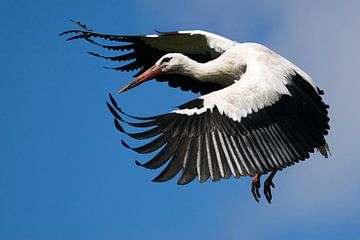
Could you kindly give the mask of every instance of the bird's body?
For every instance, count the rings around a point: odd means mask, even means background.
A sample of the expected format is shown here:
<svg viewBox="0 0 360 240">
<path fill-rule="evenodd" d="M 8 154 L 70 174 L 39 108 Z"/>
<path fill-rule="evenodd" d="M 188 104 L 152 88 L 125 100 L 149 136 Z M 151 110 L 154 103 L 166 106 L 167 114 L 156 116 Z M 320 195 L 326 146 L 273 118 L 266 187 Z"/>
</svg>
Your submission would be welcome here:
<svg viewBox="0 0 360 240">
<path fill-rule="evenodd" d="M 306 73 L 286 59 L 264 46 L 254 43 L 238 43 L 214 34 L 202 31 L 183 31 L 142 36 L 108 35 L 95 33 L 82 25 L 84 29 L 65 32 L 75 34 L 71 39 L 80 38 L 107 49 L 116 51 L 129 50 L 133 51 L 119 56 L 107 57 L 92 53 L 92 55 L 115 61 L 136 60 L 114 69 L 125 71 L 141 68 L 134 81 L 123 88 L 120 92 L 126 91 L 144 82 L 155 78 L 159 81 L 167 81 L 170 86 L 201 93 L 201 96 L 180 106 L 178 110 L 162 115 L 145 118 L 134 117 L 139 122 L 127 122 L 121 115 L 129 117 L 118 106 L 113 98 L 108 106 L 115 117 L 115 125 L 123 133 L 136 139 L 156 138 L 143 146 L 132 149 L 140 153 L 150 153 L 162 149 L 149 161 L 140 165 L 151 169 L 158 168 L 168 163 L 166 167 L 154 181 L 160 182 L 169 180 L 182 170 L 178 184 L 186 184 L 196 177 L 202 182 L 210 178 L 214 181 L 229 177 L 254 176 L 253 193 L 257 201 L 259 196 L 259 182 L 261 174 L 272 172 L 265 184 L 264 193 L 270 203 L 272 179 L 276 172 L 301 160 L 308 158 L 310 153 L 317 149 L 327 158 L 328 151 L 325 136 L 329 128 L 328 107 L 320 98 L 323 93 Z M 121 123 L 137 127 L 151 127 L 150 130 L 133 134 L 125 131 Z M 105 45 L 93 40 L 97 38 L 119 42 L 128 42 L 130 45 Z M 125 147 L 130 147 L 124 142 Z"/>
</svg>

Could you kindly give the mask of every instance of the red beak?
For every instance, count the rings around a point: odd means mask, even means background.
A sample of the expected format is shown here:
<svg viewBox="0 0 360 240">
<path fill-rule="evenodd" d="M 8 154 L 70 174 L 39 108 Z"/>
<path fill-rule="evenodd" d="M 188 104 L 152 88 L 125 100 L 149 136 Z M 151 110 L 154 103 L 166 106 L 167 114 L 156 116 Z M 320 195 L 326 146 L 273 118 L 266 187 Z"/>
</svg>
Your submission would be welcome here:
<svg viewBox="0 0 360 240">
<path fill-rule="evenodd" d="M 121 89 L 119 92 L 120 93 L 124 92 L 137 86 L 145 82 L 154 78 L 161 73 L 161 70 L 159 66 L 158 65 L 154 65 L 136 78 L 130 83 Z"/>
</svg>

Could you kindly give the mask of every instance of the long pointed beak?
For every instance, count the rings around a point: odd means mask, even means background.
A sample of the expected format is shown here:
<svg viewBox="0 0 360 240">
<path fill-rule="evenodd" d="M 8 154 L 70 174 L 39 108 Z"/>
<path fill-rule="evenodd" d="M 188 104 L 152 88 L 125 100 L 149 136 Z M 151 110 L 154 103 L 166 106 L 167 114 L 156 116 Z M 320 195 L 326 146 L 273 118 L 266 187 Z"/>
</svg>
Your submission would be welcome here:
<svg viewBox="0 0 360 240">
<path fill-rule="evenodd" d="M 158 65 L 154 65 L 143 73 L 137 77 L 130 83 L 124 87 L 118 92 L 121 93 L 122 93 L 139 85 L 145 82 L 154 78 L 160 74 L 161 74 L 161 70 L 159 66 Z"/>
</svg>

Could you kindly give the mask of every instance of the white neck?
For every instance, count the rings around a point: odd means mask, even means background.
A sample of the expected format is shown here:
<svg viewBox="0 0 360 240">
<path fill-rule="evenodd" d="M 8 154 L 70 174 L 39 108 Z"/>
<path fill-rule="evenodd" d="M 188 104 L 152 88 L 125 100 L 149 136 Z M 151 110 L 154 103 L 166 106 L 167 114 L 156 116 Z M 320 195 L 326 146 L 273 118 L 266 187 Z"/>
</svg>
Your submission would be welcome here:
<svg viewBox="0 0 360 240">
<path fill-rule="evenodd" d="M 221 56 L 213 60 L 205 63 L 200 63 L 193 60 L 187 57 L 183 64 L 183 68 L 181 74 L 191 77 L 203 82 L 209 82 L 216 83 L 225 87 L 230 85 L 234 83 L 234 81 L 240 79 L 240 77 L 243 72 L 241 68 L 234 59 L 230 58 L 226 58 Z"/>
</svg>

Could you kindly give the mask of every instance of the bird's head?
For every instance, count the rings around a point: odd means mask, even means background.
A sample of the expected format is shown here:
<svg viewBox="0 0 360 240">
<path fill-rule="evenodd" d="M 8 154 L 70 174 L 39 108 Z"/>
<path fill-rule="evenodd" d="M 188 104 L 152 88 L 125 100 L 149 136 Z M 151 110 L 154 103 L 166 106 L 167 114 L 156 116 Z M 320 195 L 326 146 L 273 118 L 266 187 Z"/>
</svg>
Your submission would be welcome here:
<svg viewBox="0 0 360 240">
<path fill-rule="evenodd" d="M 181 73 L 188 58 L 182 54 L 176 53 L 170 53 L 163 56 L 151 67 L 137 77 L 130 83 L 120 90 L 119 93 L 120 93 L 124 92 L 149 80 L 153 79 L 162 74 Z"/>
<path fill-rule="evenodd" d="M 182 54 L 178 53 L 170 53 L 165 55 L 158 60 L 155 65 L 159 66 L 161 70 L 162 73 L 181 73 L 185 64 L 186 64 L 186 61 L 188 58 Z"/>
</svg>

